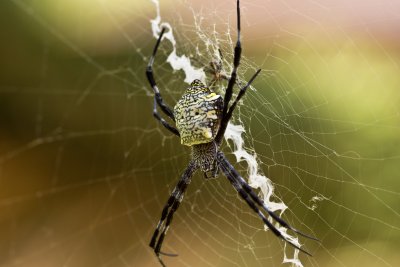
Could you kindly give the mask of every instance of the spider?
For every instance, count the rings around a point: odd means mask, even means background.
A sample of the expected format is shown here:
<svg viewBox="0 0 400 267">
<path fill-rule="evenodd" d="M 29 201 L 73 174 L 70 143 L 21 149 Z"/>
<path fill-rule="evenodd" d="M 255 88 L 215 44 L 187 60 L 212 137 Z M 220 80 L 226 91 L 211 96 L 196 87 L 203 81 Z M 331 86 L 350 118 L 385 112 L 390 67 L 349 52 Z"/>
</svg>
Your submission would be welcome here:
<svg viewBox="0 0 400 267">
<path fill-rule="evenodd" d="M 195 171 L 199 169 L 203 172 L 206 179 L 217 177 L 219 172 L 223 173 L 240 196 L 261 219 L 266 226 L 277 236 L 295 248 L 310 256 L 312 255 L 296 245 L 277 229 L 266 217 L 262 210 L 275 220 L 278 224 L 306 238 L 318 240 L 314 237 L 302 233 L 291 226 L 269 209 L 231 164 L 220 149 L 225 131 L 239 100 L 243 97 L 247 89 L 255 79 L 262 69 L 257 70 L 246 85 L 241 88 L 233 103 L 229 106 L 237 76 L 237 70 L 241 59 L 240 22 L 240 4 L 237 0 L 237 41 L 234 49 L 233 68 L 228 81 L 224 97 L 217 94 L 199 80 L 194 80 L 172 110 L 163 100 L 154 78 L 152 66 L 165 29 L 161 31 L 146 69 L 146 76 L 154 92 L 153 115 L 165 128 L 180 138 L 182 144 L 191 148 L 191 159 L 174 189 L 162 211 L 161 218 L 157 225 L 149 245 L 153 250 L 162 266 L 166 266 L 161 259 L 161 255 L 170 256 L 178 256 L 174 254 L 162 252 L 161 248 L 167 231 L 171 223 L 174 214 L 182 201 L 184 193 Z M 176 127 L 167 122 L 158 112 L 157 106 L 175 123 Z M 216 72 L 221 71 L 221 67 L 211 64 L 212 69 Z M 217 72 L 214 77 L 219 77 Z"/>
<path fill-rule="evenodd" d="M 205 72 L 212 75 L 211 79 L 207 85 L 207 87 L 211 89 L 214 88 L 217 83 L 223 80 L 228 81 L 229 79 L 222 69 L 223 61 L 222 63 L 223 57 L 223 55 L 220 49 L 218 47 L 218 52 L 219 56 L 218 58 L 214 58 L 209 64 L 210 65 L 206 65 L 203 68 Z M 194 57 L 190 58 L 192 59 L 196 62 L 201 64 L 204 66 L 201 61 Z"/>
</svg>

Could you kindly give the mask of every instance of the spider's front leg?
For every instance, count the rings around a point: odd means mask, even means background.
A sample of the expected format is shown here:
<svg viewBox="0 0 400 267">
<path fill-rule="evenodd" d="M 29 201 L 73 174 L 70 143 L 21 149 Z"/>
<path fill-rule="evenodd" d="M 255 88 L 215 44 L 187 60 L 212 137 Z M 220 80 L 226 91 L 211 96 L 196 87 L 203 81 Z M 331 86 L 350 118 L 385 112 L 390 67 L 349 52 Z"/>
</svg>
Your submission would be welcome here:
<svg viewBox="0 0 400 267">
<path fill-rule="evenodd" d="M 165 266 L 163 262 L 160 257 L 160 255 L 171 256 L 178 256 L 175 254 L 165 253 L 161 251 L 162 244 L 170 224 L 172 222 L 173 216 L 175 212 L 178 208 L 183 198 L 184 193 L 187 187 L 191 180 L 192 175 L 197 169 L 196 163 L 190 162 L 188 166 L 182 175 L 181 179 L 178 182 L 171 194 L 167 202 L 162 211 L 161 218 L 157 225 L 150 242 L 149 246 L 153 249 L 159 260 L 162 265 Z"/>
<path fill-rule="evenodd" d="M 298 234 L 310 239 L 317 241 L 319 241 L 318 239 L 309 235 L 304 234 L 292 227 L 282 219 L 278 216 L 268 209 L 263 200 L 260 199 L 251 188 L 234 168 L 229 162 L 226 158 L 222 152 L 218 152 L 217 159 L 221 169 L 232 185 L 242 198 L 254 211 L 262 220 L 269 229 L 278 237 L 282 239 L 290 245 L 304 253 L 310 256 L 312 256 L 310 253 L 296 245 L 278 230 L 265 216 L 260 210 L 257 205 L 261 206 L 266 212 L 282 226 L 293 231 Z"/>
</svg>

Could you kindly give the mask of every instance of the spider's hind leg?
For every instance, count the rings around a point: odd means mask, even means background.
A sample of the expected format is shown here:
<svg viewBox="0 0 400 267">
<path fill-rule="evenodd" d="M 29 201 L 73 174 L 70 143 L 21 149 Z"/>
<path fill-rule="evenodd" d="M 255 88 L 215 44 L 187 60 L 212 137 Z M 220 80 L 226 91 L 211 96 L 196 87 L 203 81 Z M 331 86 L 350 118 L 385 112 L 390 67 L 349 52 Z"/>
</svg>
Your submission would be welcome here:
<svg viewBox="0 0 400 267">
<path fill-rule="evenodd" d="M 180 136 L 180 134 L 178 130 L 173 126 L 169 124 L 166 120 L 161 117 L 157 110 L 157 103 L 155 98 L 154 97 L 153 112 L 153 116 L 167 129 L 174 134 L 178 136 Z"/>
<path fill-rule="evenodd" d="M 146 76 L 149 83 L 152 88 L 155 95 L 154 96 L 156 102 L 163 112 L 174 121 L 175 121 L 175 119 L 173 111 L 164 101 L 162 97 L 159 89 L 156 83 L 153 72 L 153 65 L 158 48 L 160 44 L 166 28 L 162 28 L 162 30 L 157 41 L 152 54 L 149 60 L 148 64 L 146 68 Z"/>
<path fill-rule="evenodd" d="M 224 135 L 229 122 L 236 107 L 238 103 L 245 93 L 247 89 L 252 83 L 258 75 L 262 69 L 258 69 L 255 74 L 254 74 L 246 85 L 241 88 L 236 98 L 233 103 L 229 108 L 226 114 L 224 115 L 223 113 L 223 117 L 221 121 L 220 127 L 217 134 L 215 138 L 215 142 L 218 144 L 221 144 Z"/>
</svg>

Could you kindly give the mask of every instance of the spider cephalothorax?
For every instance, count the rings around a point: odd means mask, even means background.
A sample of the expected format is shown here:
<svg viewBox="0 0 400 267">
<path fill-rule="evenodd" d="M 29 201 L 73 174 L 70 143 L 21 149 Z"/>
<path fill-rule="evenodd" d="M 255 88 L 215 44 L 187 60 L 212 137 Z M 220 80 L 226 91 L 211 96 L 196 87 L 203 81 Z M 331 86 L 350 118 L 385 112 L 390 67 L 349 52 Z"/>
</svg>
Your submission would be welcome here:
<svg viewBox="0 0 400 267">
<path fill-rule="evenodd" d="M 209 143 L 199 144 L 192 146 L 192 153 L 191 155 L 194 163 L 204 174 L 204 178 L 213 178 L 217 177 L 218 173 L 217 156 L 218 148 L 216 142 L 211 142 Z"/>
<path fill-rule="evenodd" d="M 241 56 L 240 29 L 240 15 L 239 0 L 237 0 L 237 19 L 238 38 L 234 49 L 233 68 L 229 78 L 222 74 L 222 62 L 212 62 L 210 66 L 214 76 L 212 84 L 223 79 L 228 80 L 224 96 L 218 95 L 198 80 L 194 80 L 175 106 L 173 110 L 165 104 L 154 79 L 152 67 L 157 50 L 165 30 L 163 27 L 146 70 L 146 75 L 154 93 L 153 116 L 169 131 L 181 138 L 181 144 L 191 147 L 192 151 L 190 161 L 164 207 L 159 221 L 150 242 L 150 246 L 154 251 L 163 267 L 164 264 L 159 255 L 173 256 L 176 254 L 162 253 L 161 247 L 165 236 L 173 217 L 174 213 L 178 208 L 183 198 L 184 193 L 195 171 L 200 169 L 206 178 L 216 177 L 220 169 L 240 196 L 261 219 L 266 226 L 277 236 L 295 248 L 309 255 L 307 251 L 303 250 L 280 232 L 266 217 L 265 212 L 281 226 L 293 231 L 298 234 L 308 238 L 316 240 L 315 238 L 304 234 L 289 225 L 276 214 L 272 212 L 228 161 L 223 152 L 219 150 L 225 131 L 237 104 L 260 71 L 260 69 L 254 74 L 246 85 L 241 88 L 232 104 L 230 105 L 234 86 L 237 82 L 237 69 L 239 65 Z M 161 117 L 157 110 L 157 106 L 176 124 L 176 128 Z"/>
</svg>

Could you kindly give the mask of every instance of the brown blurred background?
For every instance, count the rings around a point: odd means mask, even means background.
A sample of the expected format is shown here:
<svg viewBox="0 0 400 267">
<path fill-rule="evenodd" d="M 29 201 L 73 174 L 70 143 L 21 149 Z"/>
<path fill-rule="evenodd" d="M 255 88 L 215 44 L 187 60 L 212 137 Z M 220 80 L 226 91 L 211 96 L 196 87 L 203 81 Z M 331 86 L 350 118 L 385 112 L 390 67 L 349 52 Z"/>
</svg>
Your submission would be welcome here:
<svg viewBox="0 0 400 267">
<path fill-rule="evenodd" d="M 145 0 L 29 1 L 11 0 L 0 3 L 0 266 L 159 266 L 148 243 L 166 200 L 189 158 L 188 151 L 152 118 L 152 94 L 143 74 L 155 40 L 149 23 L 156 15 L 154 3 Z M 242 1 L 242 38 L 244 49 L 241 77 L 247 80 L 258 66 L 264 70 L 255 84 L 256 91 L 249 92 L 235 119 L 246 126 L 246 147 L 256 153 L 262 170 L 275 184 L 276 195 L 290 207 L 283 217 L 291 224 L 320 238 L 320 243 L 299 239 L 315 257 L 300 256 L 304 266 L 399 266 L 398 250 L 400 243 L 400 160 L 399 123 L 400 3 L 394 0 L 372 1 L 255 1 Z M 262 223 L 240 199 L 224 177 L 206 182 L 198 173 L 191 184 L 164 243 L 164 250 L 179 253 L 179 257 L 164 259 L 168 266 L 282 266 L 284 244 L 269 232 L 264 232 Z M 177 42 L 178 53 L 185 53 L 207 63 L 210 58 L 201 39 L 196 34 L 195 21 L 211 38 L 214 25 L 225 59 L 229 62 L 232 52 L 227 31 L 235 38 L 235 1 L 160 1 L 161 19 L 172 24 Z M 186 87 L 183 74 L 172 70 L 165 60 L 171 49 L 169 42 L 163 42 L 156 60 L 156 78 L 168 102 L 173 105 Z M 235 164 L 246 177 L 246 163 Z M 229 147 L 224 146 L 229 158 L 236 162 Z M 312 208 L 314 195 L 323 198 Z"/>
</svg>

